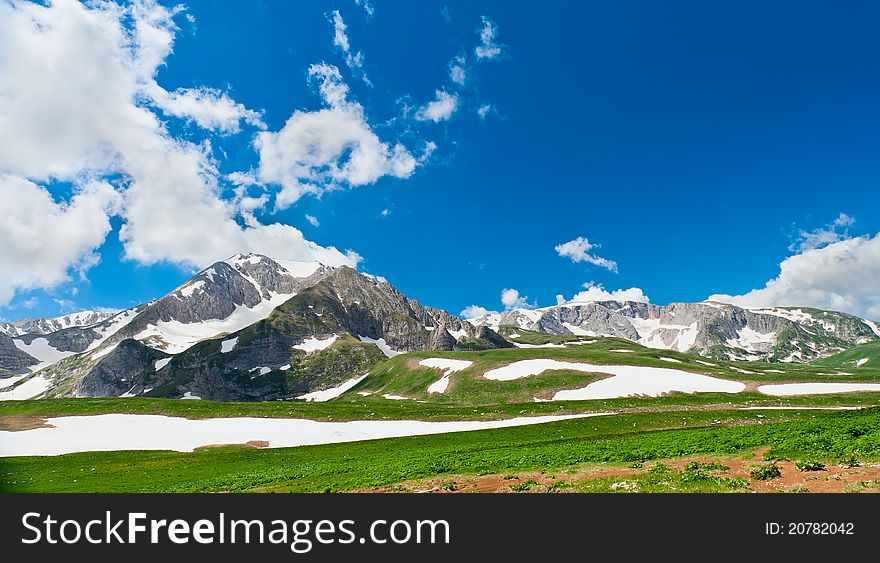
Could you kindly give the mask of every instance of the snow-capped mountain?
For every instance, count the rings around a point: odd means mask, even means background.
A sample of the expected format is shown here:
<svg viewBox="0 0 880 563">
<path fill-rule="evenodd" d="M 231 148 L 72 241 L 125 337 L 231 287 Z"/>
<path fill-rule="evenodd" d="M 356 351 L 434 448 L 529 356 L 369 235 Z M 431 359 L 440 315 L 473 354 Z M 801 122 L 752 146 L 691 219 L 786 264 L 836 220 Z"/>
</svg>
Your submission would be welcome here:
<svg viewBox="0 0 880 563">
<path fill-rule="evenodd" d="M 345 267 L 333 268 L 318 263 L 277 260 L 255 254 L 239 254 L 206 268 L 163 297 L 114 314 L 88 312 L 59 318 L 9 323 L 0 335 L 0 400 L 55 396 L 107 397 L 112 396 L 199 397 L 218 400 L 266 400 L 290 398 L 325 389 L 364 372 L 390 355 L 417 350 L 472 350 L 515 346 L 516 333 L 527 330 L 551 334 L 620 337 L 651 347 L 697 353 L 722 359 L 809 362 L 880 338 L 880 329 L 875 323 L 845 314 L 806 308 L 747 309 L 720 303 L 674 303 L 664 306 L 635 302 L 568 303 L 540 309 L 520 309 L 464 320 L 406 297 L 383 279 Z"/>
<path fill-rule="evenodd" d="M 505 326 L 545 333 L 619 337 L 634 341 L 648 347 L 698 353 L 703 355 L 736 360 L 762 360 L 792 362 L 804 362 L 827 356 L 863 343 L 880 338 L 880 330 L 875 323 L 848 314 L 808 308 L 771 308 L 749 309 L 716 302 L 688 303 L 674 303 L 664 306 L 635 302 L 604 301 L 583 303 L 568 303 L 540 309 L 518 309 L 502 313 L 490 313 L 469 321 L 503 331 Z"/>
<path fill-rule="evenodd" d="M 247 253 L 213 264 L 165 296 L 87 326 L 70 327 L 46 334 L 26 334 L 0 339 L 0 375 L 16 376 L 0 380 L 0 399 L 26 385 L 27 393 L 84 396 L 110 396 L 150 393 L 160 396 L 179 396 L 187 392 L 218 399 L 251 399 L 282 398 L 324 387 L 329 381 L 395 353 L 413 350 L 511 346 L 499 335 L 405 297 L 381 278 L 361 274 L 349 268 L 331 268 L 315 262 L 284 261 Z M 24 391 L 4 398 L 22 398 Z M 21 380 L 13 390 L 8 387 Z"/>
<path fill-rule="evenodd" d="M 115 315 L 118 311 L 90 311 L 86 310 L 53 318 L 24 319 L 10 323 L 0 323 L 0 333 L 11 337 L 29 334 L 46 334 L 67 328 L 87 326 L 98 323 Z"/>
</svg>

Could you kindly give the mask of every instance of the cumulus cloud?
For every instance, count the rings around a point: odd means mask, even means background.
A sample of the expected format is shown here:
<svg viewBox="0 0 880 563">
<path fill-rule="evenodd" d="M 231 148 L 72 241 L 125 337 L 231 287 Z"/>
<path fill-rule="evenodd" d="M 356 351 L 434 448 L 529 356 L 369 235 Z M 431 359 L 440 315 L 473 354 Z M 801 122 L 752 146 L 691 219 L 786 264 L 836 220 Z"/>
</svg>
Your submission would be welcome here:
<svg viewBox="0 0 880 563">
<path fill-rule="evenodd" d="M 797 239 L 789 248 L 792 251 L 802 251 L 820 248 L 829 244 L 841 241 L 849 238 L 848 227 L 852 226 L 855 222 L 853 218 L 844 213 L 840 213 L 838 217 L 830 223 L 822 227 L 812 231 L 800 230 Z"/>
<path fill-rule="evenodd" d="M 207 88 L 178 89 L 172 92 L 168 92 L 161 88 L 152 88 L 153 101 L 165 114 L 183 118 L 195 123 L 202 128 L 227 133 L 236 133 L 240 131 L 241 120 L 261 129 L 267 128 L 262 120 L 261 112 L 247 109 L 241 104 L 236 102 L 225 93 L 215 89 Z"/>
<path fill-rule="evenodd" d="M 484 16 L 482 18 L 483 25 L 480 31 L 480 43 L 475 49 L 475 53 L 478 59 L 493 59 L 497 57 L 502 53 L 502 49 L 496 42 L 497 33 L 498 33 L 496 24 Z"/>
<path fill-rule="evenodd" d="M 537 307 L 537 303 L 528 304 L 528 297 L 520 295 L 519 290 L 507 288 L 502 291 L 501 296 L 501 301 L 504 306 L 505 310 L 510 310 L 520 308 L 532 309 Z"/>
<path fill-rule="evenodd" d="M 567 257 L 576 263 L 585 262 L 604 268 L 616 273 L 618 272 L 618 266 L 616 262 L 590 253 L 591 250 L 600 246 L 593 244 L 585 237 L 578 237 L 571 241 L 554 246 L 556 251 L 561 257 Z"/>
<path fill-rule="evenodd" d="M 566 300 L 562 295 L 556 295 L 557 304 L 572 303 L 583 303 L 600 301 L 616 301 L 623 302 L 628 301 L 649 303 L 651 299 L 639 288 L 633 287 L 626 289 L 620 289 L 609 291 L 605 290 L 601 284 L 597 284 L 593 282 L 588 282 L 582 285 L 586 289 L 574 295 L 570 300 Z"/>
<path fill-rule="evenodd" d="M 50 288 L 70 279 L 71 273 L 83 272 L 98 263 L 99 259 L 95 251 L 103 242 L 111 228 L 110 216 L 121 203 L 121 196 L 106 182 L 93 182 L 79 188 L 69 202 L 56 201 L 48 190 L 24 178 L 8 175 L 0 175 L 0 199 L 3 203 L 3 219 L 0 223 L 0 272 L 0 305 L 9 303 L 17 289 Z"/>
<path fill-rule="evenodd" d="M 491 311 L 483 307 L 475 305 L 470 305 L 461 311 L 459 315 L 463 318 L 468 319 L 472 319 L 484 316 L 490 314 L 497 314 L 497 311 Z"/>
<path fill-rule="evenodd" d="M 4 197 L 5 228 L 0 229 L 0 259 L 5 273 L 22 260 L 29 266 L 0 279 L 0 302 L 7 302 L 15 291 L 33 287 L 46 288 L 64 282 L 72 271 L 83 271 L 98 260 L 95 252 L 109 232 L 109 217 L 117 213 L 124 221 L 119 235 L 127 258 L 146 264 L 164 261 L 200 267 L 239 251 L 259 252 L 289 259 L 318 259 L 334 265 L 356 265 L 360 256 L 307 241 L 299 230 L 286 224 L 260 224 L 247 209 L 255 203 L 223 200 L 210 145 L 173 138 L 154 110 L 192 122 L 212 132 L 233 133 L 244 125 L 263 127 L 259 114 L 232 100 L 227 94 L 207 88 L 166 91 L 156 81 L 157 72 L 172 51 L 178 8 L 168 9 L 151 0 L 137 0 L 124 6 L 109 2 L 83 4 L 74 0 L 57 0 L 49 4 L 1 0 L 0 9 L 0 138 L 7 140 L 0 155 L 4 192 L 15 197 Z M 416 161 L 403 147 L 379 144 L 390 172 L 402 177 L 411 173 Z M 68 199 L 52 197 L 38 184 L 55 180 L 67 181 L 78 187 Z M 368 166 L 353 166 L 348 171 L 354 179 Z M 88 179 L 112 177 L 115 185 Z"/>
<path fill-rule="evenodd" d="M 437 90 L 435 94 L 435 99 L 429 102 L 418 110 L 415 116 L 416 119 L 422 121 L 430 121 L 437 122 L 449 120 L 458 107 L 458 97 L 443 90 Z"/>
<path fill-rule="evenodd" d="M 510 288 L 504 288 L 501 293 L 500 298 L 504 311 L 510 311 L 516 309 L 533 309 L 538 307 L 536 302 L 528 303 L 528 297 L 521 295 L 518 290 Z M 478 305 L 471 305 L 460 311 L 460 316 L 466 319 L 473 319 L 488 314 L 498 314 L 498 311 L 490 310 Z"/>
<path fill-rule="evenodd" d="M 307 214 L 306 213 L 305 217 L 308 222 L 313 226 L 315 227 L 319 227 L 320 223 L 318 219 L 314 216 Z"/>
<path fill-rule="evenodd" d="M 276 208 L 288 207 L 305 194 L 319 195 L 327 190 L 371 184 L 385 176 L 406 178 L 412 175 L 420 161 L 400 143 L 391 144 L 381 140 L 367 121 L 363 106 L 350 99 L 350 90 L 343 81 L 337 67 L 325 64 L 310 66 L 309 76 L 319 82 L 319 91 L 327 107 L 317 111 L 295 111 L 279 132 L 263 131 L 256 136 L 255 145 L 259 152 L 260 160 L 258 174 L 261 181 L 280 185 L 282 190 L 276 201 Z"/>
<path fill-rule="evenodd" d="M 767 282 L 764 286 L 741 295 L 717 294 L 708 299 L 748 307 L 781 306 L 806 306 L 841 311 L 871 319 L 880 319 L 880 287 L 876 282 L 880 277 L 880 234 L 872 236 L 862 236 L 834 242 L 818 248 L 808 248 L 804 251 L 788 257 L 780 263 L 780 274 Z"/>
</svg>

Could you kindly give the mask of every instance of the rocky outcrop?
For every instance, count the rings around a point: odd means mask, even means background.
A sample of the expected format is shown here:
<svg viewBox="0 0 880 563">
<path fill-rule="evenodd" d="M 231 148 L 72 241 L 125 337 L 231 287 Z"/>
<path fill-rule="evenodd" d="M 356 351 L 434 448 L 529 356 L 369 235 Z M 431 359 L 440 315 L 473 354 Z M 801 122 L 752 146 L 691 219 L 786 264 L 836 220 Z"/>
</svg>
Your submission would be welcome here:
<svg viewBox="0 0 880 563">
<path fill-rule="evenodd" d="M 29 367 L 40 362 L 35 358 L 16 347 L 12 338 L 4 334 L 0 334 L 0 388 L 4 387 L 3 378 L 14 375 L 18 375 L 28 373 Z"/>
<path fill-rule="evenodd" d="M 156 362 L 170 356 L 134 340 L 129 339 L 121 342 L 108 354 L 102 358 L 71 386 L 70 394 L 79 397 L 112 397 L 127 394 L 133 395 L 143 393 L 145 389 L 155 386 L 158 380 Z"/>
<path fill-rule="evenodd" d="M 25 319 L 9 323 L 0 323 L 0 333 L 9 336 L 18 336 L 27 334 L 46 335 L 66 328 L 91 326 L 101 322 L 111 317 L 117 313 L 110 311 L 106 312 L 84 311 L 54 318 Z"/>
<path fill-rule="evenodd" d="M 713 303 L 674 303 L 664 306 L 635 302 L 605 302 L 570 303 L 538 310 L 512 311 L 501 314 L 496 321 L 501 325 L 512 325 L 519 328 L 552 334 L 574 334 L 625 338 L 651 347 L 691 352 L 728 359 L 803 362 L 830 355 L 844 349 L 879 338 L 872 327 L 863 320 L 848 314 L 805 308 L 781 308 L 747 309 L 727 304 Z M 494 319 L 486 317 L 483 322 Z"/>
</svg>

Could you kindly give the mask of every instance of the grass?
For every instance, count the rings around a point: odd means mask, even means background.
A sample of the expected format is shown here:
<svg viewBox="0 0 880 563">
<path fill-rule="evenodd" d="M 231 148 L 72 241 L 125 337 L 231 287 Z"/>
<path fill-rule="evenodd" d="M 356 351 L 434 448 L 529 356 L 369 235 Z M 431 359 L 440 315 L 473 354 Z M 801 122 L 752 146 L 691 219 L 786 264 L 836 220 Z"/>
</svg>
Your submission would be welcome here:
<svg viewBox="0 0 880 563">
<path fill-rule="evenodd" d="M 527 402 L 536 397 L 547 398 L 559 390 L 583 387 L 603 376 L 599 368 L 595 374 L 566 370 L 547 371 L 541 374 L 512 381 L 488 381 L 481 376 L 486 371 L 522 360 L 543 358 L 603 365 L 634 365 L 683 370 L 746 383 L 765 384 L 803 382 L 880 382 L 880 371 L 866 369 L 843 371 L 805 364 L 790 364 L 712 360 L 706 365 L 706 359 L 696 355 L 643 347 L 630 341 L 614 338 L 593 338 L 592 343 L 571 345 L 559 348 L 520 348 L 462 352 L 444 352 L 434 351 L 411 353 L 394 357 L 375 366 L 365 380 L 343 396 L 349 398 L 357 397 L 380 402 L 383 394 L 392 394 L 434 403 L 468 405 L 479 405 L 503 402 Z M 452 375 L 446 393 L 427 394 L 427 388 L 441 377 L 441 370 L 419 366 L 419 360 L 434 357 L 467 360 L 473 365 Z M 534 334 L 532 340 L 571 341 L 577 337 Z M 612 352 L 620 349 L 629 349 L 630 353 Z M 663 358 L 678 360 L 677 364 L 671 364 Z M 371 393 L 367 398 L 362 397 L 357 393 Z"/>
<path fill-rule="evenodd" d="M 711 469 L 689 466 L 682 470 L 673 470 L 659 464 L 647 472 L 630 476 L 623 480 L 618 477 L 606 477 L 579 481 L 572 483 L 555 484 L 554 490 L 574 492 L 618 492 L 623 493 L 632 492 L 655 493 L 712 493 L 745 492 L 749 483 L 744 479 L 714 475 Z"/>
<path fill-rule="evenodd" d="M 836 460 L 880 458 L 880 408 L 830 413 L 787 411 L 709 411 L 642 413 L 574 420 L 524 427 L 280 449 L 212 448 L 192 453 L 158 452 L 91 452 L 52 457 L 0 458 L 0 492 L 73 492 L 344 491 L 386 486 L 406 481 L 446 475 L 499 474 L 541 470 L 564 470 L 584 464 L 603 462 L 627 463 L 702 454 L 731 454 L 768 446 L 775 458 Z M 706 487 L 729 487 L 730 483 L 708 480 Z M 683 473 L 711 474 L 705 467 Z M 705 478 L 689 476 L 697 483 Z"/>
<path fill-rule="evenodd" d="M 832 356 L 813 362 L 814 366 L 830 367 L 851 369 L 856 367 L 859 360 L 865 359 L 869 360 L 858 369 L 880 368 L 880 341 L 874 341 L 859 345 Z"/>
</svg>

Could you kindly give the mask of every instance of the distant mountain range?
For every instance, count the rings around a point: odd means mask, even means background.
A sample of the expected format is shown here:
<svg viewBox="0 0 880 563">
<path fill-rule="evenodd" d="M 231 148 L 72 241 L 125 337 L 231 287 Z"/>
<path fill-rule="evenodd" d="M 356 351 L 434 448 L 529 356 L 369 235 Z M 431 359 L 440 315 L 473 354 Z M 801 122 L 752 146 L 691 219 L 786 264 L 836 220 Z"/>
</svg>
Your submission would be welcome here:
<svg viewBox="0 0 880 563">
<path fill-rule="evenodd" d="M 142 396 L 242 400 L 290 399 L 339 384 L 390 356 L 418 350 L 475 350 L 521 346 L 518 332 L 532 331 L 554 335 L 608 336 L 628 339 L 649 347 L 675 350 L 724 359 L 808 362 L 880 339 L 880 329 L 875 323 L 846 314 L 807 308 L 746 309 L 721 303 L 674 303 L 667 306 L 615 301 L 564 304 L 540 309 L 521 309 L 465 320 L 408 298 L 383 280 L 346 267 L 332 268 L 316 262 L 281 261 L 255 254 L 242 254 L 208 267 L 166 296 L 116 313 L 86 311 L 52 319 L 30 319 L 0 325 L 0 399 L 73 396 L 78 397 Z"/>
</svg>

